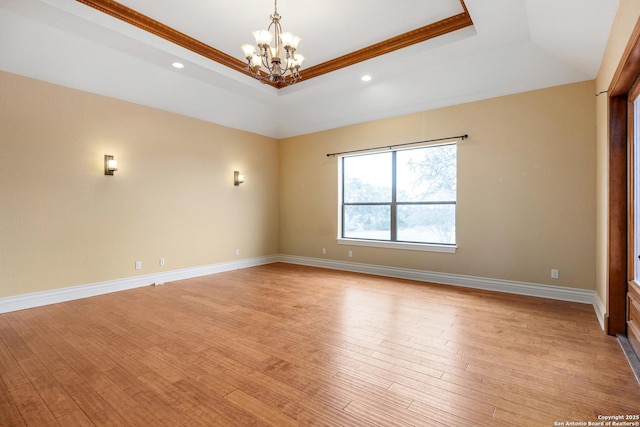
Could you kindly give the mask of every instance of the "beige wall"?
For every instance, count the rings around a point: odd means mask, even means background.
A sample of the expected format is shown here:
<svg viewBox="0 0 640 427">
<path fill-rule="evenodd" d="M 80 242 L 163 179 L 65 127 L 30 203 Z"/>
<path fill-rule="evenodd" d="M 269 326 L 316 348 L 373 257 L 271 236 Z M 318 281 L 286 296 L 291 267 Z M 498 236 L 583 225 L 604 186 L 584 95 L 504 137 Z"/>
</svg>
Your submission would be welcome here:
<svg viewBox="0 0 640 427">
<path fill-rule="evenodd" d="M 0 72 L 0 297 L 9 296 L 247 258 L 278 253 L 278 167 L 278 144 L 275 140 L 148 108 Z M 113 154 L 119 162 L 119 169 L 113 177 L 104 176 L 103 154 Z M 240 169 L 246 176 L 246 183 L 236 188 L 232 182 L 234 169 Z M 133 268 L 138 259 L 144 268 L 138 271 Z M 160 256 L 166 259 L 165 267 L 158 266 Z M 235 256 L 235 248 L 241 249 L 240 257 Z"/>
<path fill-rule="evenodd" d="M 314 257 L 423 270 L 588 289 L 595 289 L 595 166 L 596 162 L 594 81 L 580 83 L 504 97 L 281 140 L 280 155 L 280 251 L 284 254 Z M 458 204 L 457 215 L 458 249 L 456 254 L 449 254 L 340 245 L 336 244 L 337 226 L 337 158 L 326 158 L 326 153 L 469 133 L 470 138 L 458 146 Z M 560 279 L 549 278 L 552 267 L 560 270 Z M 353 258 L 347 258 L 347 250 L 353 250 Z M 322 247 L 327 248 L 327 255 L 322 255 Z"/>
<path fill-rule="evenodd" d="M 287 254 L 589 289 L 595 288 L 595 119 L 594 82 L 574 84 L 347 127 L 278 141 L 181 116 L 0 72 L 0 297 L 22 294 L 235 260 L 234 249 L 241 249 L 241 258 Z M 458 252 L 449 254 L 336 245 L 337 191 L 337 159 L 325 157 L 330 152 L 465 133 L 471 135 L 459 148 L 458 217 Z M 112 178 L 103 175 L 103 154 L 115 154 L 120 168 Z M 246 183 L 238 188 L 231 183 L 234 168 L 246 174 Z M 560 269 L 560 280 L 550 280 L 550 268 Z M 143 261 L 143 270 L 134 270 L 136 260 Z M 157 265 L 160 257 L 167 259 L 164 268 Z M 345 256 L 351 248 L 354 258 Z"/>
<path fill-rule="evenodd" d="M 596 288 L 597 294 L 606 307 L 607 301 L 607 285 L 608 263 L 607 259 L 608 219 L 608 103 L 606 94 L 597 98 L 597 215 L 596 238 Z M 620 0 L 617 12 L 596 82 L 596 88 L 598 92 L 607 90 L 612 80 L 631 34 L 640 14 L 640 0 Z"/>
</svg>

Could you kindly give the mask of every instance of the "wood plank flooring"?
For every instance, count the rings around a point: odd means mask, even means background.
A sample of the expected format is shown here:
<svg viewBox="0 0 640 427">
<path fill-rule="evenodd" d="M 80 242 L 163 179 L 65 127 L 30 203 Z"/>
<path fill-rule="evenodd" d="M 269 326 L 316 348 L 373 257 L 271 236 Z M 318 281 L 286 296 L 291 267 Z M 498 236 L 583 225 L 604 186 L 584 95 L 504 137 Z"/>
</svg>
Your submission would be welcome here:
<svg viewBox="0 0 640 427">
<path fill-rule="evenodd" d="M 552 426 L 569 421 L 596 422 L 599 415 L 640 415 L 640 390 L 615 339 L 602 334 L 592 306 L 284 264 L 273 264 L 0 315 L 0 426 L 156 426 L 517 426 Z"/>
</svg>

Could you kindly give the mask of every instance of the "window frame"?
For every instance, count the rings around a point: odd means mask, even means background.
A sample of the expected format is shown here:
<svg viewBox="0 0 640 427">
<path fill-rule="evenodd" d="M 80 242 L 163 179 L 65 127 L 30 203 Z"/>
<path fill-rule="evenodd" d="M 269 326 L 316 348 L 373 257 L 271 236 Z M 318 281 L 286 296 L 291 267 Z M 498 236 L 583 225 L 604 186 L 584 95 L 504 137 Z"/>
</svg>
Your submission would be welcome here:
<svg viewBox="0 0 640 427">
<path fill-rule="evenodd" d="M 448 253 L 455 253 L 457 249 L 457 187 L 455 201 L 425 201 L 417 202 L 413 201 L 403 202 L 397 202 L 397 152 L 425 148 L 432 148 L 452 145 L 456 146 L 456 176 L 457 174 L 457 143 L 444 143 L 394 150 L 363 153 L 358 155 L 368 155 L 392 152 L 392 193 L 390 202 L 358 202 L 344 203 L 344 158 L 353 157 L 357 155 L 343 155 L 338 157 L 338 218 L 337 243 L 347 245 L 374 247 Z M 426 206 L 441 205 L 453 205 L 456 209 L 456 215 L 455 219 L 456 225 L 455 244 L 401 241 L 397 241 L 397 207 L 410 205 Z M 344 214 L 345 206 L 390 206 L 390 240 L 381 240 L 361 238 L 344 237 Z"/>
</svg>

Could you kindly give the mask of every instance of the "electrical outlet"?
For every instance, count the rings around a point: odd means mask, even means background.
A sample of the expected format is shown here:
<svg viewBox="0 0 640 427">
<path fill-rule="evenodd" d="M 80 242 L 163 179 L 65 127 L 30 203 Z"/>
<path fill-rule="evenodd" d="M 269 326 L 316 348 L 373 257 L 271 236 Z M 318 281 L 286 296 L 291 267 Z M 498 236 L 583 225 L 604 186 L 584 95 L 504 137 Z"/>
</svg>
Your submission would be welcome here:
<svg viewBox="0 0 640 427">
<path fill-rule="evenodd" d="M 165 260 L 164 258 L 160 258 L 159 260 L 159 264 L 160 266 L 164 266 L 165 264 Z"/>
<path fill-rule="evenodd" d="M 352 257 L 353 255 L 353 254 L 352 250 L 349 250 L 348 253 L 348 257 Z"/>
<path fill-rule="evenodd" d="M 326 254 L 326 248 L 322 248 L 322 254 Z"/>
<path fill-rule="evenodd" d="M 235 249 L 235 255 L 238 256 L 240 255 L 240 249 Z"/>
<path fill-rule="evenodd" d="M 551 269 L 551 278 L 554 279 L 558 279 L 559 277 L 559 270 L 557 269 Z"/>
<path fill-rule="evenodd" d="M 136 261 L 135 264 L 135 269 L 138 270 L 142 269 L 142 262 L 140 261 Z"/>
</svg>

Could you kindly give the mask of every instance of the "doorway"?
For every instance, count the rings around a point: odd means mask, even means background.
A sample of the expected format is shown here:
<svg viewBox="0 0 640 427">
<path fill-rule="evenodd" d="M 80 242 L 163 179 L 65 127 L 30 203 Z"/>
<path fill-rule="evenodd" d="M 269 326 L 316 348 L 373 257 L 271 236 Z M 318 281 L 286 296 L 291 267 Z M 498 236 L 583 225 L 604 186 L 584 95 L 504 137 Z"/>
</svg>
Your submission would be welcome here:
<svg viewBox="0 0 640 427">
<path fill-rule="evenodd" d="M 640 20 L 636 25 L 608 90 L 609 122 L 609 182 L 608 187 L 609 203 L 608 281 L 607 315 L 605 319 L 605 330 L 607 334 L 620 337 L 621 343 L 632 365 L 639 360 L 636 355 L 640 353 L 640 275 L 640 100 L 640 85 L 637 81 L 640 74 Z"/>
<path fill-rule="evenodd" d="M 640 229 L 640 83 L 637 78 L 628 95 L 628 136 L 629 176 L 628 227 L 629 245 L 628 243 L 629 277 L 626 293 L 626 311 L 625 315 L 626 337 L 630 346 L 634 351 L 636 355 L 640 355 Z"/>
</svg>

